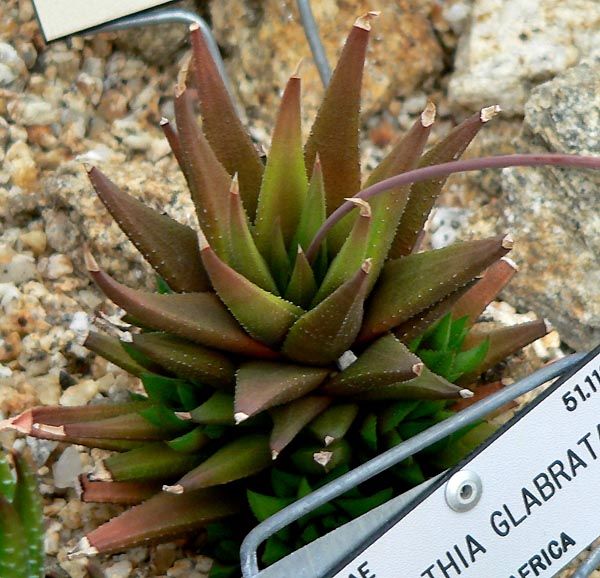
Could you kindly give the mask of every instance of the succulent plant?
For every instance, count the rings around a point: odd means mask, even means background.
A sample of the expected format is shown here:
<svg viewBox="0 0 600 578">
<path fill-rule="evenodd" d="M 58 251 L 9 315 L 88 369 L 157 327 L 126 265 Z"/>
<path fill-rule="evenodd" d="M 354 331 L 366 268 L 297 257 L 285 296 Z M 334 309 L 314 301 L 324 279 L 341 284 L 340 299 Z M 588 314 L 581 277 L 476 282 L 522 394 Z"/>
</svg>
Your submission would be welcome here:
<svg viewBox="0 0 600 578">
<path fill-rule="evenodd" d="M 0 575 L 4 578 L 39 578 L 43 577 L 44 562 L 42 506 L 33 472 L 27 460 L 21 454 L 13 453 L 14 473 L 5 456 L 0 454 Z"/>
<path fill-rule="evenodd" d="M 236 574 L 239 539 L 251 526 L 319 486 L 453 413 L 454 402 L 465 404 L 477 389 L 478 377 L 513 352 L 548 332 L 543 320 L 497 330 L 477 322 L 481 313 L 516 272 L 513 263 L 505 258 L 513 243 L 508 235 L 463 242 L 439 250 L 420 251 L 425 223 L 447 176 L 453 172 L 516 165 L 559 164 L 592 168 L 598 161 L 561 155 L 519 155 L 456 161 L 479 131 L 499 110 L 494 106 L 481 109 L 425 153 L 426 142 L 435 119 L 435 106 L 429 103 L 412 127 L 363 182 L 359 154 L 359 112 L 361 83 L 372 14 L 359 18 L 350 33 L 305 146 L 301 143 L 300 76 L 294 73 L 285 87 L 266 163 L 243 128 L 198 29 L 191 29 L 193 59 L 181 74 L 175 97 L 176 129 L 166 119 L 161 123 L 192 194 L 199 225 L 197 232 L 148 207 L 122 191 L 95 167 L 88 174 L 102 202 L 158 275 L 155 294 L 126 287 L 103 271 L 88 251 L 85 259 L 91 276 L 103 293 L 126 312 L 120 338 L 93 331 L 86 337 L 86 347 L 141 378 L 147 394 L 123 403 L 98 404 L 79 408 L 39 407 L 9 420 L 9 426 L 29 435 L 115 451 L 82 485 L 84 500 L 126 504 L 135 506 L 85 536 L 73 555 L 90 555 L 109 552 L 186 533 L 196 533 L 207 552 L 222 562 L 213 568 L 213 576 Z M 293 529 L 283 530 L 267 542 L 262 561 L 269 563 L 455 462 L 487 435 L 492 427 L 485 423 L 465 430 L 302 519 Z M 196 122 L 195 104 L 203 117 L 201 129 Z"/>
</svg>

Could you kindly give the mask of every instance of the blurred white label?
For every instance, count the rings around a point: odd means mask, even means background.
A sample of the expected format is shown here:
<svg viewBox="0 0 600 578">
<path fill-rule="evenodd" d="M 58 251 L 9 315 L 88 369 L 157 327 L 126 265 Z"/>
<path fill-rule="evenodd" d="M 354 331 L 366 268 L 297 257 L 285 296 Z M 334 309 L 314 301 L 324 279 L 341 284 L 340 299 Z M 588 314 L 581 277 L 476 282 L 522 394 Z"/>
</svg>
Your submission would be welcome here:
<svg viewBox="0 0 600 578">
<path fill-rule="evenodd" d="M 50 41 L 106 23 L 128 15 L 148 9 L 166 3 L 172 0 L 32 0 L 46 41 Z"/>
</svg>

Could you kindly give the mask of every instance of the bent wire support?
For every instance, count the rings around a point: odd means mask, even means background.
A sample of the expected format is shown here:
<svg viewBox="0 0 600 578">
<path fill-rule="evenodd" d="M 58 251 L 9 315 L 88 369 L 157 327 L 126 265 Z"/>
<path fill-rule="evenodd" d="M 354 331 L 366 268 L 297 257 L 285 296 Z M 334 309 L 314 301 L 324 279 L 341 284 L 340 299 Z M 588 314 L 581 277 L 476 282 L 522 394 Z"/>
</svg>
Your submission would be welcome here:
<svg viewBox="0 0 600 578">
<path fill-rule="evenodd" d="M 245 578 L 254 578 L 259 576 L 257 557 L 257 550 L 264 541 L 277 532 L 308 513 L 411 456 L 462 428 L 479 420 L 516 398 L 563 374 L 572 368 L 584 358 L 585 354 L 580 353 L 568 356 L 541 369 L 529 376 L 457 413 L 455 416 L 435 425 L 338 478 L 280 511 L 255 527 L 246 537 L 240 551 L 242 573 Z M 590 574 L 580 573 L 576 578 L 586 578 Z M 296 577 L 306 578 L 300 575 L 301 569 L 297 568 Z M 320 578 L 314 573 L 305 577 Z M 600 551 L 593 554 L 600 558 Z M 416 497 L 417 492 L 408 498 Z M 322 573 L 328 570 L 324 567 Z"/>
</svg>

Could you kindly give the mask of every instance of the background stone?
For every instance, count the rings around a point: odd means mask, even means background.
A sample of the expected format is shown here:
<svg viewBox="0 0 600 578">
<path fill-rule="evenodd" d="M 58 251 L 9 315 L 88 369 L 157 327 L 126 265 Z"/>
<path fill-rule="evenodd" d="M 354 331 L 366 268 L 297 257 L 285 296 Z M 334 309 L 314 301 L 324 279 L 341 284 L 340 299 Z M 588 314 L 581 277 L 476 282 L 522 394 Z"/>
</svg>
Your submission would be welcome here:
<svg viewBox="0 0 600 578">
<path fill-rule="evenodd" d="M 506 299 L 523 307 L 534 309 L 554 323 L 566 343 L 577 349 L 590 348 L 598 344 L 600 337 L 600 177 L 597 172 L 546 168 L 542 169 L 505 169 L 502 178 L 502 194 L 476 214 L 474 229 L 477 234 L 510 229 L 516 237 L 514 257 L 522 269 L 505 291 Z M 600 155 L 600 57 L 585 61 L 534 90 L 525 107 L 525 125 L 517 144 L 519 150 L 531 152 L 556 152 Z"/>
<path fill-rule="evenodd" d="M 301 59 L 307 60 L 302 69 L 304 117 L 312 119 L 322 95 L 322 85 L 312 59 L 294 0 L 224 0 L 211 3 L 212 21 L 216 37 L 227 53 L 227 66 L 234 86 L 243 105 L 251 117 L 272 121 L 281 90 Z M 430 20 L 431 12 L 437 4 L 432 0 L 383 0 L 375 4 L 366 0 L 352 2 L 340 0 L 323 0 L 311 4 L 330 63 L 335 63 L 348 33 L 356 18 L 370 10 L 382 10 L 382 16 L 374 22 L 363 91 L 363 111 L 369 112 L 385 110 L 395 96 L 407 96 L 429 79 L 435 79 L 444 67 L 443 51 Z"/>
<path fill-rule="evenodd" d="M 506 112 L 515 114 L 523 112 L 524 105 L 532 88 L 572 66 L 596 49 L 600 42 L 600 2 L 593 0 L 475 0 L 473 9 L 470 29 L 461 39 L 455 61 L 455 70 L 449 85 L 449 94 L 451 102 L 467 107 L 478 107 L 483 102 L 487 104 L 500 104 Z"/>
</svg>

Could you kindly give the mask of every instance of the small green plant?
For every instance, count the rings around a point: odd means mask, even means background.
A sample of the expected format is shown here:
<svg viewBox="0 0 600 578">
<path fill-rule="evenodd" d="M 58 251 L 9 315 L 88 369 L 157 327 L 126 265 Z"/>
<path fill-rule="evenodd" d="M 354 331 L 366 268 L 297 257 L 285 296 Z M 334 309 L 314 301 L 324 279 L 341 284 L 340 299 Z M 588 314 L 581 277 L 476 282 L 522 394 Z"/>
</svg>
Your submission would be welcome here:
<svg viewBox="0 0 600 578">
<path fill-rule="evenodd" d="M 9 425 L 24 434 L 115 451 L 89 478 L 82 479 L 83 500 L 127 504 L 135 506 L 87 535 L 73 555 L 93 555 L 192 533 L 200 537 L 205 551 L 217 559 L 212 576 L 239 575 L 238 550 L 241 538 L 255 524 L 328 481 L 453 414 L 452 403 L 472 397 L 480 376 L 508 355 L 548 332 L 543 320 L 492 331 L 477 322 L 482 311 L 512 277 L 516 268 L 505 257 L 513 245 L 508 235 L 459 243 L 439 250 L 419 251 L 425 223 L 449 173 L 515 165 L 557 164 L 598 168 L 598 160 L 560 155 L 523 155 L 456 161 L 477 133 L 499 110 L 493 106 L 481 109 L 425 153 L 426 142 L 435 119 L 435 107 L 429 103 L 413 126 L 363 182 L 359 151 L 360 90 L 372 14 L 353 26 L 305 146 L 301 140 L 300 76 L 291 77 L 284 91 L 266 164 L 242 126 L 198 29 L 192 29 L 193 61 L 181 75 L 175 98 L 176 129 L 166 120 L 161 123 L 191 192 L 200 228 L 197 232 L 148 207 L 122 191 L 95 167 L 88 174 L 102 202 L 157 273 L 158 285 L 155 294 L 125 287 L 102 270 L 89 251 L 85 258 L 91 277 L 108 298 L 125 310 L 129 329 L 122 340 L 92 330 L 85 346 L 142 379 L 147 396 L 132 396 L 131 401 L 74 408 L 35 408 L 10 420 Z M 484 422 L 449 438 L 309 515 L 269 540 L 261 556 L 266 565 L 456 462 L 493 429 Z M 202 129 L 196 124 L 195 103 L 202 115 Z"/>
<path fill-rule="evenodd" d="M 34 475 L 28 462 L 21 454 L 13 453 L 14 472 L 4 454 L 0 456 L 0 577 L 5 578 L 42 578 L 44 568 L 44 553 L 43 544 L 44 532 L 42 514 L 42 505 Z"/>
</svg>

